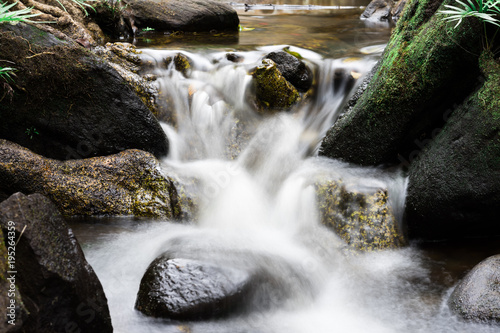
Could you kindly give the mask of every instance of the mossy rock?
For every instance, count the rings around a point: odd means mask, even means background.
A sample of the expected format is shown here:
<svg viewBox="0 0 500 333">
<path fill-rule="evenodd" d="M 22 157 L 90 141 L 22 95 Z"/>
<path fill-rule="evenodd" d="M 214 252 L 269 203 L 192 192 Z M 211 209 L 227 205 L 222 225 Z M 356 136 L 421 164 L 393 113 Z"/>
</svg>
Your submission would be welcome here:
<svg viewBox="0 0 500 333">
<path fill-rule="evenodd" d="M 324 180 L 315 183 L 316 192 L 320 215 L 321 223 L 332 229 L 352 249 L 360 251 L 371 251 L 398 248 L 407 244 L 405 240 L 388 199 L 387 189 L 376 189 L 369 193 L 352 191 L 347 189 L 345 184 L 340 180 Z"/>
<path fill-rule="evenodd" d="M 164 65 L 167 69 L 173 61 L 176 70 L 180 72 L 187 78 L 192 67 L 192 61 L 185 55 L 181 53 L 177 53 L 174 57 L 168 57 L 163 60 Z"/>
<path fill-rule="evenodd" d="M 442 126 L 449 110 L 475 89 L 479 72 L 478 63 L 478 55 L 482 47 L 482 27 L 476 19 L 466 19 L 455 29 L 453 23 L 443 21 L 443 16 L 434 14 L 439 8 L 446 9 L 444 5 L 451 4 L 451 0 L 410 0 L 406 5 L 401 18 L 393 32 L 378 66 L 367 88 L 349 111 L 333 125 L 321 143 L 320 155 L 363 165 L 398 164 L 407 164 L 413 151 L 422 149 L 422 143 L 432 136 L 432 131 Z"/>
<path fill-rule="evenodd" d="M 429 240 L 452 239 L 470 237 L 500 235 L 500 225 L 498 215 L 498 205 L 500 199 L 500 64 L 489 52 L 484 52 L 480 59 L 480 64 L 483 75 L 483 84 L 473 93 L 450 115 L 446 124 L 427 147 L 422 150 L 410 166 L 406 208 L 406 218 L 409 236 L 413 238 Z"/>
<path fill-rule="evenodd" d="M 296 88 L 292 84 L 288 82 L 278 69 L 275 63 L 270 59 L 264 59 L 261 66 L 257 67 L 252 74 L 255 81 L 257 103 L 265 110 L 271 110 L 288 109 L 293 105 L 300 100 L 300 96 Z"/>
<path fill-rule="evenodd" d="M 4 140 L 0 140 L 0 188 L 10 192 L 41 193 L 50 198 L 65 215 L 129 215 L 172 218 L 173 219 L 182 218 L 183 212 L 176 189 L 171 179 L 162 175 L 159 169 L 159 163 L 152 154 L 138 150 L 129 150 L 110 156 L 68 161 L 63 162 L 42 157 L 21 146 Z"/>
<path fill-rule="evenodd" d="M 107 155 L 134 148 L 150 152 L 158 157 L 165 156 L 168 152 L 168 140 L 159 122 L 137 95 L 135 91 L 109 63 L 78 44 L 61 41 L 54 36 L 29 25 L 20 23 L 14 26 L 7 24 L 0 25 L 0 43 L 2 47 L 2 60 L 15 63 L 16 73 L 15 82 L 11 83 L 12 91 L 6 94 L 0 93 L 2 100 L 0 104 L 0 137 L 17 143 L 47 157 L 63 160 Z"/>
</svg>

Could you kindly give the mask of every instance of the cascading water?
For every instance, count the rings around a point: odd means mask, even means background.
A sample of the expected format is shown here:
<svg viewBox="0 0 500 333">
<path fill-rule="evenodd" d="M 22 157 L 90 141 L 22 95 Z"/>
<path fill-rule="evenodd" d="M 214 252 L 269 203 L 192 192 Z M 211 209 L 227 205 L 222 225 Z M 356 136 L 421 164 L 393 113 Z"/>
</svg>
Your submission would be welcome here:
<svg viewBox="0 0 500 333">
<path fill-rule="evenodd" d="M 251 71 L 268 52 L 284 49 L 282 44 L 234 54 L 243 60 L 237 64 L 226 59 L 226 52 L 198 53 L 179 50 L 143 49 L 143 58 L 159 65 L 154 68 L 162 100 L 166 102 L 176 125 L 163 124 L 170 142 L 170 155 L 161 163 L 165 173 L 182 179 L 194 178 L 199 207 L 197 221 L 186 221 L 182 224 L 165 221 L 137 221 L 127 224 L 124 219 L 85 247 L 86 256 L 100 278 L 108 299 L 115 332 L 267 332 L 271 333 L 348 332 L 494 332 L 495 328 L 484 325 L 463 323 L 450 314 L 445 302 L 449 288 L 434 284 L 428 269 L 417 249 L 409 248 L 346 256 L 344 242 L 330 230 L 320 224 L 314 182 L 320 177 L 340 179 L 350 188 L 360 192 L 386 187 L 394 214 L 401 219 L 404 202 L 405 180 L 398 171 L 387 172 L 374 168 L 360 168 L 315 156 L 319 141 L 337 118 L 345 99 L 352 90 L 352 80 L 368 72 L 374 64 L 374 58 L 325 59 L 317 53 L 290 46 L 291 51 L 298 52 L 317 75 L 316 91 L 310 99 L 289 112 L 268 116 L 259 115 L 249 103 L 251 92 Z M 265 272 L 274 283 L 262 286 L 259 297 L 252 299 L 246 311 L 223 319 L 185 323 L 160 320 L 144 316 L 133 308 L 140 282 L 148 265 L 167 249 L 179 258 L 194 259 Z M 165 59 L 180 53 L 192 60 L 190 72 L 185 75 L 175 69 L 175 65 L 161 66 Z M 338 78 L 338 73 L 349 73 L 350 81 Z"/>
</svg>

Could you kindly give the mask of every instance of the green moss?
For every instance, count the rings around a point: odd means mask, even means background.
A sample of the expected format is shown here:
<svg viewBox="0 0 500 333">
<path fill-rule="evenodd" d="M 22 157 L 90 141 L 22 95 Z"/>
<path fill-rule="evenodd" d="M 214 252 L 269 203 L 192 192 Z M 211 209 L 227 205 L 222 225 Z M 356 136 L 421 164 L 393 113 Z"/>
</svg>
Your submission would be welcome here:
<svg viewBox="0 0 500 333">
<path fill-rule="evenodd" d="M 405 245 L 405 240 L 397 226 L 397 222 L 388 201 L 387 191 L 383 190 L 378 190 L 372 193 L 363 193 L 348 191 L 342 181 L 324 181 L 315 183 L 318 204 L 322 223 L 330 228 L 352 248 L 359 251 L 370 251 L 395 248 Z"/>
<path fill-rule="evenodd" d="M 253 74 L 256 84 L 256 96 L 259 103 L 267 108 L 275 108 L 284 109 L 289 108 L 301 98 L 297 90 L 282 76 L 274 62 L 269 59 L 263 59 L 263 65 L 258 67 Z"/>
</svg>

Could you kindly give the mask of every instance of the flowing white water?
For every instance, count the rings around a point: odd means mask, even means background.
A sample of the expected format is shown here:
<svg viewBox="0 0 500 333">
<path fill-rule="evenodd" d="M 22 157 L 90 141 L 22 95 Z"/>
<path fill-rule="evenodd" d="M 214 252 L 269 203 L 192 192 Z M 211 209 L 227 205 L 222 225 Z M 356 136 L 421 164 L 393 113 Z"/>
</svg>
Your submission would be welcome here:
<svg viewBox="0 0 500 333">
<path fill-rule="evenodd" d="M 267 332 L 271 333 L 348 332 L 494 332 L 494 327 L 463 323 L 450 314 L 446 305 L 446 288 L 433 285 L 429 273 L 416 249 L 409 248 L 347 257 L 343 251 L 345 244 L 330 230 L 320 225 L 313 183 L 320 177 L 342 180 L 350 188 L 360 191 L 387 187 L 393 210 L 401 217 L 404 201 L 405 179 L 396 171 L 388 172 L 373 168 L 360 168 L 314 156 L 318 143 L 335 120 L 349 92 L 348 81 L 335 79 L 340 70 L 357 77 L 367 72 L 374 64 L 373 59 L 325 59 L 310 51 L 294 48 L 317 73 L 317 91 L 311 99 L 290 112 L 271 116 L 260 116 L 249 104 L 248 96 L 252 96 L 250 71 L 265 54 L 283 47 L 275 46 L 236 54 L 244 58 L 239 64 L 227 61 L 225 53 L 198 54 L 168 50 L 143 50 L 146 57 L 159 64 L 166 58 L 180 52 L 192 59 L 192 67 L 186 78 L 173 67 L 155 69 L 163 98 L 168 101 L 170 110 L 175 112 L 176 126 L 163 124 L 170 141 L 170 154 L 163 162 L 164 171 L 180 178 L 191 177 L 197 179 L 200 210 L 198 220 L 192 223 L 178 224 L 165 221 L 149 221 L 112 235 L 86 249 L 86 255 L 102 282 L 109 302 L 115 332 Z M 191 323 L 168 322 L 149 318 L 134 310 L 135 299 L 143 273 L 151 261 L 167 249 L 181 258 L 196 259 L 263 271 L 275 282 L 261 290 L 262 298 L 253 301 L 248 311 L 225 319 Z"/>
</svg>

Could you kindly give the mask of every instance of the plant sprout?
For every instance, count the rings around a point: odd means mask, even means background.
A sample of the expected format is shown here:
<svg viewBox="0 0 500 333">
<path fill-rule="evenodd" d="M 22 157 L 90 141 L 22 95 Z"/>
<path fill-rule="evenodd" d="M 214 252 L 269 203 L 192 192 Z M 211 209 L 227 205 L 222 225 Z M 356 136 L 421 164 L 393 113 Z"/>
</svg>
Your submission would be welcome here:
<svg viewBox="0 0 500 333">
<path fill-rule="evenodd" d="M 486 32 L 486 23 L 491 24 L 498 27 L 491 41 L 493 41 L 500 28 L 500 0 L 466 0 L 468 1 L 455 0 L 461 6 L 444 5 L 448 10 L 440 10 L 437 14 L 448 15 L 442 19 L 449 22 L 456 22 L 455 29 L 459 26 L 464 18 L 469 17 L 476 17 L 483 23 L 485 34 L 486 48 L 490 50 L 491 45 Z"/>
<path fill-rule="evenodd" d="M 9 22 L 34 22 L 28 19 L 39 15 L 41 14 L 32 14 L 31 11 L 32 8 L 25 8 L 20 10 L 8 11 L 18 3 L 16 1 L 15 3 L 9 4 L 0 3 L 0 23 Z"/>
</svg>

